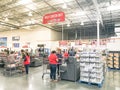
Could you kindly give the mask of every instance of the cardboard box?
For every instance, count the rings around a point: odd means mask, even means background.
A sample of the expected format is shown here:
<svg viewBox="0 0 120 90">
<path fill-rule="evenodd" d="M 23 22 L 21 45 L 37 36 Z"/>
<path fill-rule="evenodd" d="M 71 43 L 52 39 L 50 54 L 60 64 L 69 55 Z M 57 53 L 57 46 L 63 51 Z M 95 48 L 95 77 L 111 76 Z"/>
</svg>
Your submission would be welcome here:
<svg viewBox="0 0 120 90">
<path fill-rule="evenodd" d="M 114 68 L 119 68 L 119 65 L 114 65 Z"/>
<path fill-rule="evenodd" d="M 111 53 L 107 54 L 111 57 L 113 57 L 113 53 Z"/>
<path fill-rule="evenodd" d="M 113 62 L 109 61 L 108 60 L 108 64 L 113 64 Z"/>
<path fill-rule="evenodd" d="M 113 58 L 112 57 L 108 57 L 108 60 L 113 60 Z"/>
<path fill-rule="evenodd" d="M 119 57 L 119 53 L 114 53 L 115 58 L 116 57 Z"/>
<path fill-rule="evenodd" d="M 114 57 L 114 60 L 118 61 L 120 59 L 118 57 Z"/>
</svg>

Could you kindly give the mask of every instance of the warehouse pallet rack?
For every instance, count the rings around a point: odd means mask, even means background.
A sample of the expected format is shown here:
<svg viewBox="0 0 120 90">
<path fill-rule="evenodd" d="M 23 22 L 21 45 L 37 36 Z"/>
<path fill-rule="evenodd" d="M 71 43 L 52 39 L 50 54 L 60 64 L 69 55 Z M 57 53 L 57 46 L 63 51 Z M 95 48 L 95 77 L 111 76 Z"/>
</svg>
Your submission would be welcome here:
<svg viewBox="0 0 120 90">
<path fill-rule="evenodd" d="M 107 59 L 107 65 L 109 70 L 120 70 L 120 51 L 109 51 L 109 53 Z"/>
</svg>

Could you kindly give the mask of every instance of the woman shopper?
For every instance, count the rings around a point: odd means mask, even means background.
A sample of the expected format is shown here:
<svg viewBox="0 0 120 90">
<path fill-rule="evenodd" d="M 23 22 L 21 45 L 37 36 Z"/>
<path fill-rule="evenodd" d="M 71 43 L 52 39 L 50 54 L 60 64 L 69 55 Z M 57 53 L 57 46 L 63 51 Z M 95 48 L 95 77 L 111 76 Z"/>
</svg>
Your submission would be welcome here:
<svg viewBox="0 0 120 90">
<path fill-rule="evenodd" d="M 25 52 L 25 56 L 24 61 L 25 70 L 26 74 L 29 74 L 29 69 L 30 61 L 30 57 L 28 53 L 29 52 Z"/>
<path fill-rule="evenodd" d="M 58 59 L 57 69 L 57 73 L 59 76 L 60 72 L 60 66 L 62 63 L 63 56 L 62 55 L 61 50 L 59 50 L 56 55 L 57 55 Z"/>
<path fill-rule="evenodd" d="M 57 81 L 56 78 L 56 72 L 58 57 L 57 59 L 56 51 L 52 51 L 48 58 L 49 59 L 50 69 L 50 77 L 51 81 Z"/>
</svg>

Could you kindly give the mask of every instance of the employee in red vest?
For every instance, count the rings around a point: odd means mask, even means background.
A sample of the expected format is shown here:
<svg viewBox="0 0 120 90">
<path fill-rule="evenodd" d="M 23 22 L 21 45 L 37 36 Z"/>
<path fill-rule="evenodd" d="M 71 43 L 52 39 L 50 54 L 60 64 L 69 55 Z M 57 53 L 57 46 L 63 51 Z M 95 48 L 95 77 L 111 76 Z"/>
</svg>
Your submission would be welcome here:
<svg viewBox="0 0 120 90">
<path fill-rule="evenodd" d="M 57 81 L 56 78 L 56 72 L 58 57 L 57 59 L 56 51 L 52 51 L 48 58 L 49 59 L 50 69 L 50 77 L 51 81 Z"/>
<path fill-rule="evenodd" d="M 63 56 L 64 58 L 64 62 L 67 62 L 68 60 L 69 55 L 67 50 L 65 51 L 64 52 Z"/>
<path fill-rule="evenodd" d="M 25 52 L 24 64 L 26 73 L 27 75 L 29 73 L 29 69 L 30 61 L 30 57 L 28 53 L 29 52 Z"/>
</svg>

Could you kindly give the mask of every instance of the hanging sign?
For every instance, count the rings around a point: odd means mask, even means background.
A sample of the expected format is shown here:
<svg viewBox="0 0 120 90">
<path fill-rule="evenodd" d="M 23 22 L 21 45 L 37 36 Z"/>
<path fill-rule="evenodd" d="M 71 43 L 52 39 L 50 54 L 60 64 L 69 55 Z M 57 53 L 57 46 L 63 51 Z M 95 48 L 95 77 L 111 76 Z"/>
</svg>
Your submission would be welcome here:
<svg viewBox="0 0 120 90">
<path fill-rule="evenodd" d="M 61 22 L 65 21 L 65 13 L 60 11 L 58 12 L 50 13 L 43 16 L 43 24 L 53 23 L 57 22 Z"/>
</svg>

